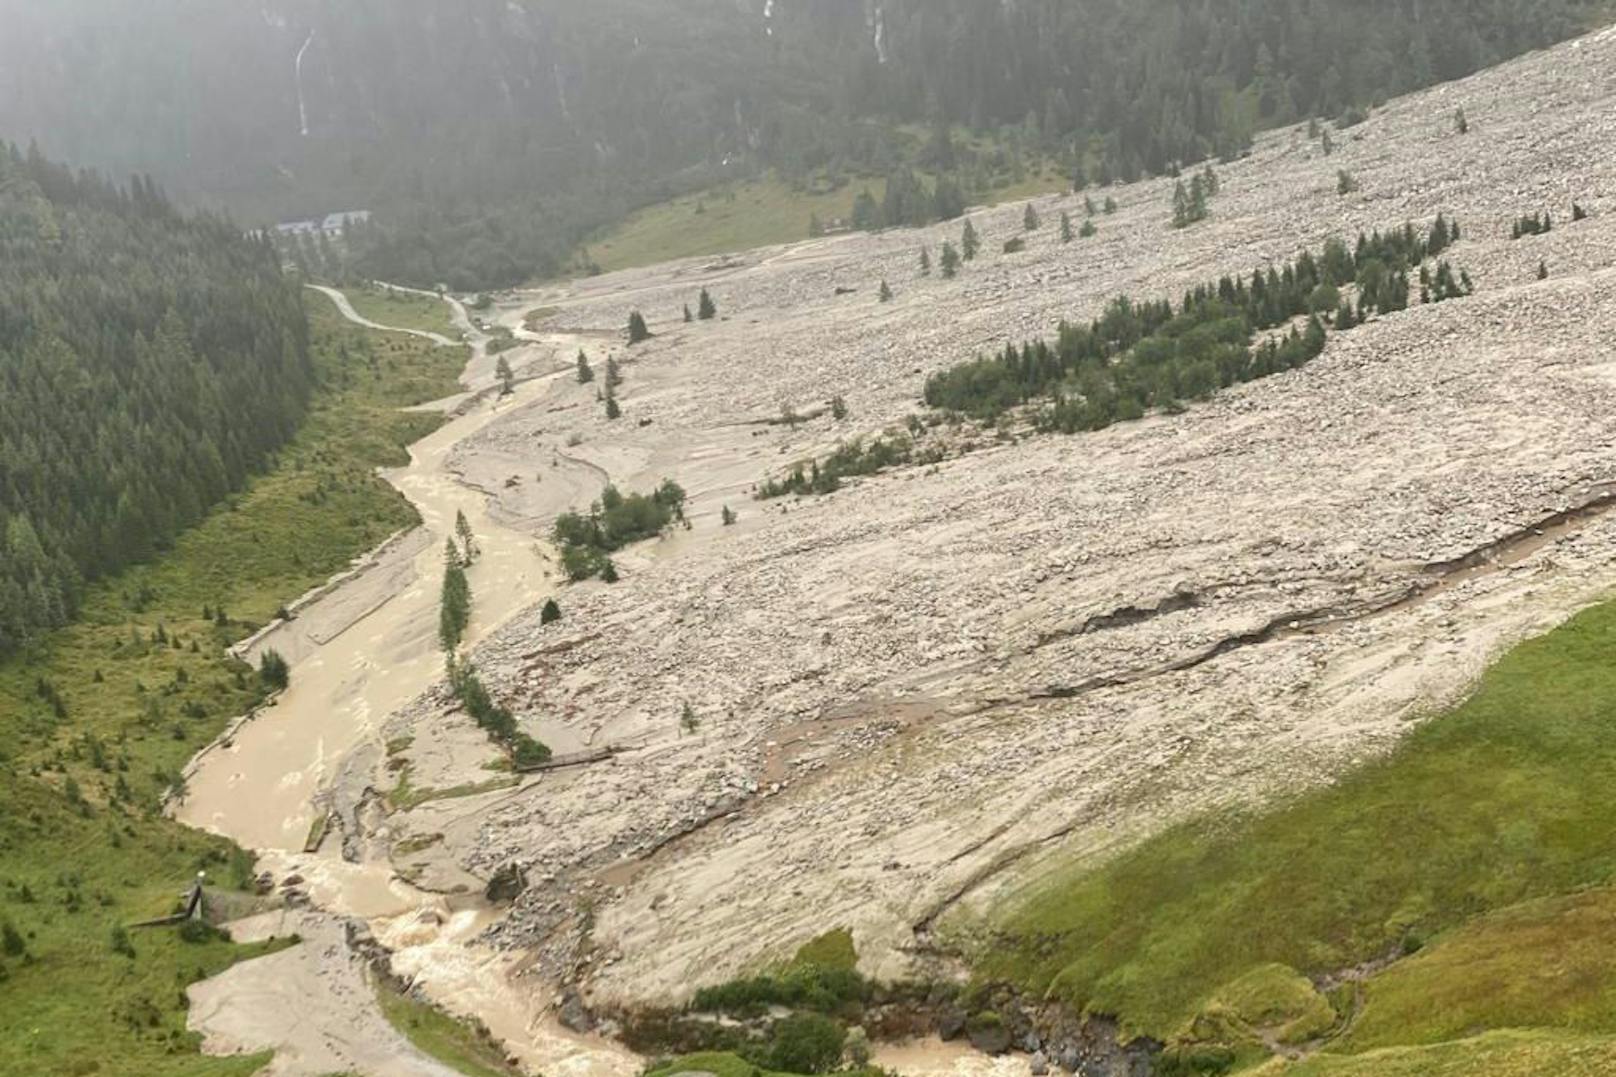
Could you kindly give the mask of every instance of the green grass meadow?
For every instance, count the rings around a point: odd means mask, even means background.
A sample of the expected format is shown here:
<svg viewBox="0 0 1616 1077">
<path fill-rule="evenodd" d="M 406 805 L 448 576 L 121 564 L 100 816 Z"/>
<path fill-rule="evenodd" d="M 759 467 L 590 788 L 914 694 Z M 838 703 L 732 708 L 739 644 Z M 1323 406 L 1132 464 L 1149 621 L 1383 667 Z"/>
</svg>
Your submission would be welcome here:
<svg viewBox="0 0 1616 1077">
<path fill-rule="evenodd" d="M 319 388 L 309 418 L 272 467 L 154 560 L 92 586 L 76 623 L 48 637 L 29 654 L 0 666 L 0 1074 L 229 1075 L 253 1073 L 267 1058 L 205 1059 L 185 1026 L 185 986 L 266 949 L 236 946 L 212 936 L 188 943 L 173 929 L 119 929 L 170 912 L 197 870 L 207 870 L 214 886 L 244 889 L 251 881 L 251 856 L 227 843 L 169 821 L 159 813 L 159 798 L 193 753 L 264 696 L 256 674 L 227 656 L 225 648 L 274 616 L 278 607 L 325 579 L 393 531 L 414 523 L 413 509 L 375 474 L 376 467 L 406 462 L 405 447 L 441 420 L 396 409 L 451 393 L 465 357 L 462 349 L 436 348 L 417 338 L 360 331 L 340 321 L 326 299 L 309 297 Z"/>
<path fill-rule="evenodd" d="M 1252 814 L 1206 818 L 1168 830 L 1099 867 L 1077 867 L 1037 887 L 1001 915 L 976 960 L 981 978 L 1010 981 L 1092 1012 L 1119 1016 L 1128 1032 L 1186 1044 L 1204 1040 L 1209 1018 L 1230 1012 L 1218 996 L 1259 968 L 1276 967 L 1316 977 L 1373 959 L 1404 957 L 1363 984 L 1362 1010 L 1325 1049 L 1334 1054 L 1442 1043 L 1507 1029 L 1616 1034 L 1616 896 L 1608 889 L 1616 874 L 1616 603 L 1590 608 L 1549 634 L 1518 646 L 1488 671 L 1469 700 L 1418 727 L 1389 757 L 1350 773 L 1337 782 Z M 1476 1050 L 1533 1058 L 1561 1047 L 1589 1057 L 1610 1055 L 1575 1039 L 1477 1042 Z M 1322 1061 L 1296 1072 L 1338 1073 Z"/>
</svg>

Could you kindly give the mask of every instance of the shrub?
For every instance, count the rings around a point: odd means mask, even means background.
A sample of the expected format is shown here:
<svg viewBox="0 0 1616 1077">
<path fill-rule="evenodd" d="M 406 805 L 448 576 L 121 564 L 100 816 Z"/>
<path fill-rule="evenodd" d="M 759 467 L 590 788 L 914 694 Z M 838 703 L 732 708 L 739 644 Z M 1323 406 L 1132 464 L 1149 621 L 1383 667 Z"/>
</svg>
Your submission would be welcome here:
<svg viewBox="0 0 1616 1077">
<path fill-rule="evenodd" d="M 772 1026 L 768 1045 L 763 1053 L 764 1065 L 773 1070 L 801 1074 L 817 1074 L 829 1072 L 840 1063 L 845 1034 L 841 1026 L 820 1014 L 794 1014 L 782 1019 Z"/>
<path fill-rule="evenodd" d="M 532 767 L 548 762 L 552 757 L 552 753 L 548 746 L 525 733 L 517 733 L 511 740 L 512 761 L 517 768 Z"/>
</svg>

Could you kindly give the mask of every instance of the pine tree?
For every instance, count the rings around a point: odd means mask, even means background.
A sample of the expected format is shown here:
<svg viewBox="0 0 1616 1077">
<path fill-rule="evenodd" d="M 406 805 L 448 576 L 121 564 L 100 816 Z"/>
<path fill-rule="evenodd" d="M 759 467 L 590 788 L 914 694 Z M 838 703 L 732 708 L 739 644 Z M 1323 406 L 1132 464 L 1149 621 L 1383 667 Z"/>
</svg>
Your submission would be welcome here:
<svg viewBox="0 0 1616 1077">
<path fill-rule="evenodd" d="M 583 350 L 580 350 L 577 357 L 577 368 L 576 379 L 579 384 L 586 384 L 592 382 L 594 378 L 594 373 Z"/>
<path fill-rule="evenodd" d="M 1548 278 L 1549 272 L 1546 265 L 1546 261 L 1540 261 L 1540 262 L 1537 272 L 1537 280 L 1544 280 Z"/>
<path fill-rule="evenodd" d="M 1029 232 L 1037 230 L 1040 226 L 1040 218 L 1032 202 L 1028 202 L 1026 205 L 1023 218 L 1023 224 L 1024 230 Z"/>
<path fill-rule="evenodd" d="M 687 734 L 693 734 L 699 729 L 699 722 L 689 702 L 685 701 L 682 707 L 680 719 L 680 725 L 683 732 Z"/>
<path fill-rule="evenodd" d="M 1176 182 L 1173 195 L 1173 201 L 1172 224 L 1174 228 L 1181 229 L 1187 227 L 1193 220 L 1189 190 L 1181 179 Z"/>
<path fill-rule="evenodd" d="M 1321 140 L 1321 148 L 1324 155 L 1329 156 L 1334 152 L 1334 144 L 1333 139 L 1329 130 L 1325 130 L 1322 135 Z"/>
<path fill-rule="evenodd" d="M 1085 209 L 1085 215 L 1090 218 L 1094 217 L 1097 211 L 1097 207 L 1092 198 L 1086 195 L 1084 199 Z"/>
<path fill-rule="evenodd" d="M 637 344 L 651 338 L 653 334 L 649 331 L 646 321 L 637 310 L 630 314 L 628 322 L 628 341 L 630 345 Z"/>
<path fill-rule="evenodd" d="M 1067 211 L 1062 211 L 1060 219 L 1060 239 L 1063 244 L 1072 242 L 1074 236 L 1073 226 L 1070 215 Z"/>
<path fill-rule="evenodd" d="M 615 421 L 621 417 L 621 409 L 614 394 L 608 391 L 605 400 L 605 414 L 608 421 Z"/>
<path fill-rule="evenodd" d="M 606 385 L 608 393 L 623 382 L 618 363 L 614 357 L 609 356 L 607 360 L 606 379 Z"/>
<path fill-rule="evenodd" d="M 1107 215 L 1114 215 L 1117 211 L 1118 207 L 1114 197 L 1107 196 L 1104 202 L 1104 213 Z"/>
<path fill-rule="evenodd" d="M 559 622 L 562 618 L 562 613 L 554 598 L 550 598 L 545 603 L 541 611 L 541 626 L 548 625 Z"/>
<path fill-rule="evenodd" d="M 944 279 L 951 279 L 955 277 L 960 263 L 960 256 L 950 242 L 945 241 L 942 248 L 941 259 L 941 273 Z"/>
<path fill-rule="evenodd" d="M 1079 231 L 1080 238 L 1090 238 L 1097 234 L 1097 228 L 1092 219 L 1085 219 Z"/>
<path fill-rule="evenodd" d="M 260 680 L 271 689 L 285 689 L 289 683 L 289 666 L 283 656 L 275 649 L 268 649 L 260 656 L 259 669 Z"/>
<path fill-rule="evenodd" d="M 1345 170 L 1338 170 L 1338 182 L 1337 186 L 1338 194 L 1344 196 L 1357 190 L 1357 182 L 1354 176 L 1349 172 Z"/>
<path fill-rule="evenodd" d="M 610 558 L 606 558 L 600 570 L 600 579 L 607 584 L 614 584 L 619 581 L 619 575 L 616 569 L 615 564 Z"/>
<path fill-rule="evenodd" d="M 735 524 L 737 520 L 737 514 L 726 505 L 722 507 L 721 514 L 721 521 L 723 526 L 730 526 Z"/>
<path fill-rule="evenodd" d="M 1572 221 L 1575 222 L 1585 220 L 1588 215 L 1585 209 L 1578 202 L 1573 202 L 1572 207 Z"/>
<path fill-rule="evenodd" d="M 496 376 L 499 380 L 501 388 L 500 393 L 502 397 L 509 396 L 514 393 L 514 373 L 505 356 L 500 355 L 496 363 Z"/>
<path fill-rule="evenodd" d="M 922 247 L 920 251 L 920 270 L 922 276 L 930 276 L 932 269 L 931 257 L 927 248 Z"/>
<path fill-rule="evenodd" d="M 881 207 L 869 190 L 865 188 L 855 199 L 852 214 L 852 225 L 855 229 L 863 231 L 873 231 L 882 227 Z"/>
<path fill-rule="evenodd" d="M 717 314 L 717 308 L 707 289 L 703 288 L 700 292 L 698 310 L 698 318 L 702 320 L 712 320 Z"/>
<path fill-rule="evenodd" d="M 977 233 L 971 220 L 967 219 L 964 224 L 962 233 L 961 252 L 962 256 L 965 261 L 973 260 L 978 250 L 980 241 Z"/>
<path fill-rule="evenodd" d="M 683 321 L 688 324 L 693 322 L 693 316 L 688 304 L 685 304 L 683 308 Z"/>
<path fill-rule="evenodd" d="M 455 532 L 460 541 L 465 563 L 469 564 L 475 561 L 478 554 L 478 551 L 469 521 L 462 510 L 457 510 L 455 526 Z"/>
<path fill-rule="evenodd" d="M 879 297 L 880 302 L 885 303 L 890 302 L 893 298 L 893 293 L 887 281 L 883 279 L 880 284 Z"/>
<path fill-rule="evenodd" d="M 1467 134 L 1469 129 L 1467 117 L 1464 108 L 1461 106 L 1456 109 L 1454 116 L 1454 121 L 1457 132 L 1461 135 Z"/>
</svg>

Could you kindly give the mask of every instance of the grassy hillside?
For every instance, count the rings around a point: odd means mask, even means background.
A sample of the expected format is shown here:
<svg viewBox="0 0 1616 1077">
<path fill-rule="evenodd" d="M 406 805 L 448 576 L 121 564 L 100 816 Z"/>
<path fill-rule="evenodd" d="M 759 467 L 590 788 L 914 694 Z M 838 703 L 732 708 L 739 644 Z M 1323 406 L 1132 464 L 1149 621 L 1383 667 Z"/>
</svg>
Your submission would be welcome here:
<svg viewBox="0 0 1616 1077">
<path fill-rule="evenodd" d="M 1488 672 L 1470 700 L 1418 728 L 1391 757 L 1258 815 L 1206 818 L 1174 829 L 1095 869 L 1077 868 L 1023 898 L 997 925 L 1003 932 L 977 959 L 981 976 L 1009 980 L 1083 1008 L 1119 1016 L 1128 1030 L 1184 1044 L 1221 1045 L 1225 1062 L 1248 1056 L 1252 1032 L 1274 1032 L 1270 1021 L 1225 1005 L 1217 996 L 1258 968 L 1277 965 L 1316 977 L 1372 959 L 1407 956 L 1364 984 L 1361 1013 L 1349 986 L 1329 998 L 1349 1028 L 1327 1046 L 1333 1054 L 1430 1044 L 1507 1028 L 1616 1033 L 1616 968 L 1610 942 L 1616 899 L 1605 887 L 1616 881 L 1616 818 L 1608 800 L 1616 778 L 1616 603 L 1589 609 L 1547 636 L 1519 646 Z M 1437 1058 L 1468 1050 L 1526 1060 L 1564 1049 L 1571 1057 L 1610 1058 L 1608 1046 L 1576 1040 L 1492 1038 L 1409 1062 L 1407 1070 L 1359 1068 L 1322 1060 L 1297 1070 L 1304 1073 L 1439 1072 Z"/>
<path fill-rule="evenodd" d="M 452 323 L 449 304 L 440 299 L 390 288 L 372 287 L 351 287 L 343 290 L 358 315 L 378 324 L 396 328 L 438 333 L 450 339 L 459 339 L 460 333 Z"/>
<path fill-rule="evenodd" d="M 852 178 L 835 185 L 825 182 L 797 189 L 774 176 L 726 185 L 657 204 L 638 211 L 589 242 L 576 258 L 580 265 L 592 263 L 607 272 L 689 257 L 702 257 L 803 240 L 809 237 L 809 221 L 816 214 L 825 225 L 851 216 L 854 199 L 866 188 L 879 200 L 885 193 L 885 180 Z M 1050 161 L 1016 179 L 1007 173 L 994 178 L 993 185 L 979 200 L 991 204 L 1065 189 L 1070 183 Z"/>
<path fill-rule="evenodd" d="M 414 518 L 409 505 L 374 475 L 375 466 L 405 461 L 404 447 L 440 420 L 395 409 L 451 393 L 465 354 L 411 339 L 349 329 L 320 299 L 311 303 L 319 386 L 309 418 L 272 469 L 178 540 L 170 551 L 92 588 L 79 622 L 48 637 L 33 653 L 0 667 L 0 1073 L 130 1075 L 251 1074 L 265 1059 L 206 1060 L 185 1028 L 184 986 L 262 951 L 206 935 L 187 942 L 171 929 L 125 930 L 123 925 L 169 912 L 196 871 L 207 870 L 215 886 L 240 889 L 250 884 L 251 857 L 229 844 L 170 822 L 158 813 L 158 798 L 193 753 L 264 694 L 256 675 L 225 655 L 225 647 L 274 615 L 278 608 Z"/>
</svg>

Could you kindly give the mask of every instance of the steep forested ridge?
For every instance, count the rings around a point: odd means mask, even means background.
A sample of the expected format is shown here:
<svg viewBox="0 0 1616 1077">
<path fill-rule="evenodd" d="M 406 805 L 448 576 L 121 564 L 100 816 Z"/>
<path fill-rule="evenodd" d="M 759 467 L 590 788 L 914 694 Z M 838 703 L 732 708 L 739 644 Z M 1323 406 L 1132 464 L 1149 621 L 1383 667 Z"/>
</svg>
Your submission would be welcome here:
<svg viewBox="0 0 1616 1077">
<path fill-rule="evenodd" d="M 965 175 L 1032 154 L 1057 156 L 1075 179 L 1099 183 L 1243 149 L 1255 130 L 1312 115 L 1337 116 L 1572 35 L 1610 7 L 1607 0 L 1021 0 L 776 0 L 676 0 L 221 0 L 217 3 L 0 0 L 0 130 L 17 139 L 38 138 L 47 152 L 118 172 L 151 172 L 184 197 L 224 206 L 255 222 L 358 208 L 377 210 L 377 225 L 356 240 L 360 273 L 422 285 L 497 286 L 558 269 L 579 238 L 639 203 L 767 166 L 799 182 L 816 175 L 885 174 L 906 163 Z M 992 162 L 923 132 L 946 123 L 985 134 Z"/>
<path fill-rule="evenodd" d="M 149 555 L 243 482 L 296 429 L 311 390 L 306 325 L 297 288 L 282 278 L 274 251 L 219 218 L 182 216 L 149 181 L 138 180 L 128 189 L 0 146 L 0 556 L 0 656 L 43 629 L 61 625 L 71 616 L 83 582 Z"/>
</svg>

